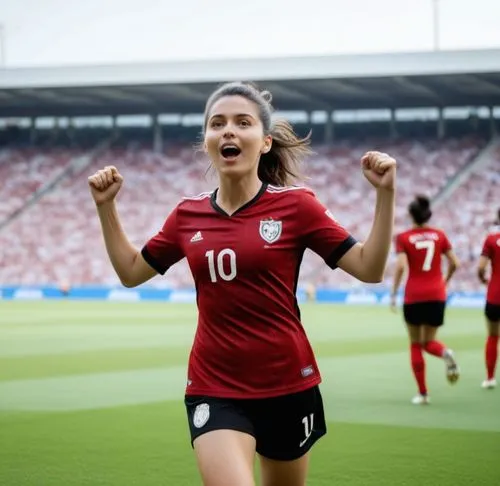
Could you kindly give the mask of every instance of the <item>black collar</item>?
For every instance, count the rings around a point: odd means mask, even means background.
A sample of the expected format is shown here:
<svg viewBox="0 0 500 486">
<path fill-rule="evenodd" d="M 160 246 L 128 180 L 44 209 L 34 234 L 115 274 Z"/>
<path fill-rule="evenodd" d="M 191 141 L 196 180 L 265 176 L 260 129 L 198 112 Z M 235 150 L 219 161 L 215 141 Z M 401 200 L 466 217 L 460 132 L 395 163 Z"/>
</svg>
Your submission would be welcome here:
<svg viewBox="0 0 500 486">
<path fill-rule="evenodd" d="M 215 211 L 225 216 L 229 216 L 230 217 L 234 216 L 238 213 L 251 206 L 257 202 L 267 189 L 268 184 L 263 182 L 261 187 L 255 196 L 249 201 L 239 208 L 233 213 L 230 215 L 219 206 L 216 201 L 217 194 L 218 188 L 213 191 L 211 198 L 211 204 Z"/>
</svg>

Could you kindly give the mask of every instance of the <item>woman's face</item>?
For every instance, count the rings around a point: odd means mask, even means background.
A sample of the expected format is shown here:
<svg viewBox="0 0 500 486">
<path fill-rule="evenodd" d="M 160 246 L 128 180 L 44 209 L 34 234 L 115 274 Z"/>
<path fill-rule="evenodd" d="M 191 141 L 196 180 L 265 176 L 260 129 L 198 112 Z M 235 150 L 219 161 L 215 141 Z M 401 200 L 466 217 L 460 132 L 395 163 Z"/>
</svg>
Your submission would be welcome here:
<svg viewBox="0 0 500 486">
<path fill-rule="evenodd" d="M 236 95 L 222 97 L 213 104 L 208 114 L 205 130 L 204 147 L 219 175 L 234 177 L 241 177 L 253 173 L 257 174 L 258 166 L 261 154 L 270 151 L 272 140 L 271 135 L 265 135 L 263 126 L 260 117 L 259 107 L 253 102 L 242 96 Z"/>
</svg>

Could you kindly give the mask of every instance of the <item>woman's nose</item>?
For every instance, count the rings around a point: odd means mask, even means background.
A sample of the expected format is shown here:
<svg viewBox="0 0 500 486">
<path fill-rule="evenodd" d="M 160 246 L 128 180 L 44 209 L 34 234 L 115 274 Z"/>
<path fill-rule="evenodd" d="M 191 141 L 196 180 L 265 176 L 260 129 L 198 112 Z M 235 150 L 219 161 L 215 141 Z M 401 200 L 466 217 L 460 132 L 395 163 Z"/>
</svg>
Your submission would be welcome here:
<svg viewBox="0 0 500 486">
<path fill-rule="evenodd" d="M 225 128 L 223 133 L 223 137 L 226 138 L 233 138 L 235 135 L 234 127 L 233 126 L 228 124 Z"/>
</svg>

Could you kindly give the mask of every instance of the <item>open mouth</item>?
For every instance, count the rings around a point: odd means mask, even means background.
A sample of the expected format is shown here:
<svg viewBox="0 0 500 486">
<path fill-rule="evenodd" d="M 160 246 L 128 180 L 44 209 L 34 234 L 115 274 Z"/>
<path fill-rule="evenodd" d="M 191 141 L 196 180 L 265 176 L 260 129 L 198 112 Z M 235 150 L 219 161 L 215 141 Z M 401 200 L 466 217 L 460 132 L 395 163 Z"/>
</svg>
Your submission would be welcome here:
<svg viewBox="0 0 500 486">
<path fill-rule="evenodd" d="M 228 144 L 223 146 L 222 147 L 220 151 L 222 156 L 227 159 L 231 159 L 236 157 L 241 153 L 241 149 L 235 145 L 232 145 Z"/>
</svg>

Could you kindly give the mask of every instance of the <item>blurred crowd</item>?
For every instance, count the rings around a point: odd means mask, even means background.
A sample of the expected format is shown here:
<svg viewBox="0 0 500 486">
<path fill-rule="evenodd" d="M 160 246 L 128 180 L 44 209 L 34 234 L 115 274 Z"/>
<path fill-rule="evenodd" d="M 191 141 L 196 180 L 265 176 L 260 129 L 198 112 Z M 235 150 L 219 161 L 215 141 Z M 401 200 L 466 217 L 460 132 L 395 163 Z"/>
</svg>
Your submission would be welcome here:
<svg viewBox="0 0 500 486">
<path fill-rule="evenodd" d="M 0 178 L 2 182 L 0 204 L 0 224 L 26 205 L 36 191 L 61 174 L 67 175 L 0 230 L 0 283 L 5 284 L 113 285 L 119 283 L 106 255 L 95 210 L 87 186 L 87 176 L 106 165 L 115 165 L 125 178 L 124 186 L 118 197 L 118 206 L 126 232 L 138 248 L 160 228 L 166 216 L 182 197 L 214 189 L 217 183 L 203 156 L 194 153 L 192 147 L 171 145 L 160 152 L 145 147 L 110 148 L 91 158 L 89 165 L 80 170 L 68 170 L 69 164 L 86 153 L 81 149 L 55 148 L 46 149 L 14 148 L 0 150 Z M 416 193 L 435 197 L 476 157 L 485 144 L 481 138 L 465 137 L 439 140 L 379 140 L 368 143 L 343 142 L 314 146 L 315 154 L 304 164 L 303 171 L 307 177 L 303 184 L 311 187 L 339 221 L 360 241 L 368 235 L 374 211 L 374 192 L 361 174 L 359 159 L 365 151 L 375 149 L 386 151 L 398 159 L 398 179 L 396 231 L 406 229 L 410 224 L 406 208 Z M 444 228 L 463 264 L 453 283 L 453 289 L 474 290 L 479 287 L 475 275 L 475 267 L 483 240 L 499 205 L 500 169 L 500 149 L 480 167 L 472 171 L 443 204 L 435 208 L 431 224 Z M 307 250 L 298 284 L 319 286 L 351 287 L 362 285 L 339 270 L 331 271 L 319 257 Z M 163 276 L 155 277 L 148 285 L 181 288 L 193 285 L 187 262 L 182 261 Z M 391 280 L 393 256 L 391 255 L 385 285 Z"/>
</svg>

